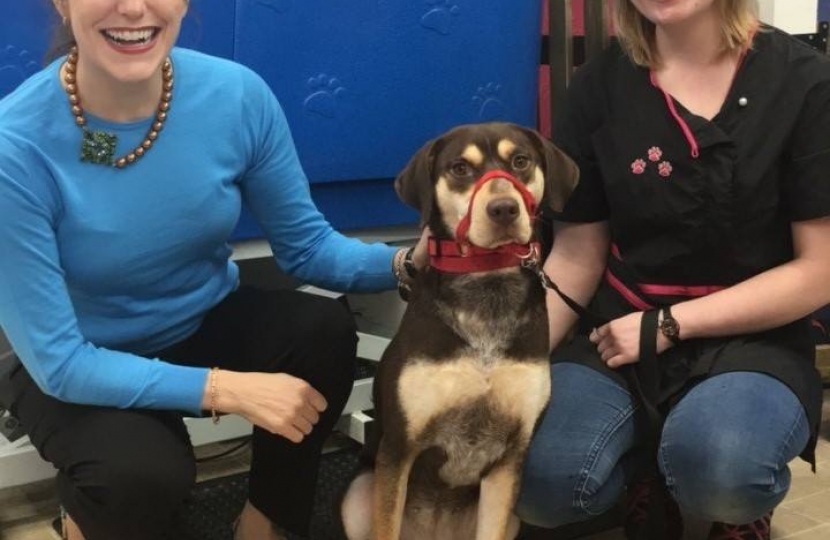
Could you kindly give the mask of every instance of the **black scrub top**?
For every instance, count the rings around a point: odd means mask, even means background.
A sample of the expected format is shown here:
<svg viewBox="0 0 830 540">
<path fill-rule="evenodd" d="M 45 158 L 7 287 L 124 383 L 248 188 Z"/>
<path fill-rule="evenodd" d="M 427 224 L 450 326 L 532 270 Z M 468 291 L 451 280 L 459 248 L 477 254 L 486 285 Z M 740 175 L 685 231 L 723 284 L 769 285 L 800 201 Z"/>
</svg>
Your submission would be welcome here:
<svg viewBox="0 0 830 540">
<path fill-rule="evenodd" d="M 744 56 L 723 107 L 711 121 L 689 112 L 654 83 L 649 70 L 632 64 L 618 44 L 613 44 L 598 58 L 576 72 L 569 91 L 568 101 L 554 124 L 554 141 L 578 163 L 581 173 L 579 185 L 558 220 L 574 222 L 608 221 L 613 247 L 607 275 L 591 306 L 601 316 L 610 319 L 651 306 L 670 304 L 739 282 L 793 259 L 791 222 L 830 216 L 830 60 L 782 31 L 764 27 L 755 35 L 753 46 Z M 781 328 L 741 337 L 689 340 L 661 355 L 663 399 L 676 398 L 702 377 L 730 371 L 758 371 L 770 374 L 788 385 L 804 404 L 815 437 L 802 456 L 811 461 L 820 419 L 822 394 L 820 378 L 814 367 L 814 346 L 808 321 L 798 321 Z M 601 362 L 594 346 L 582 334 L 556 352 L 554 360 L 581 361 L 625 383 Z"/>
</svg>

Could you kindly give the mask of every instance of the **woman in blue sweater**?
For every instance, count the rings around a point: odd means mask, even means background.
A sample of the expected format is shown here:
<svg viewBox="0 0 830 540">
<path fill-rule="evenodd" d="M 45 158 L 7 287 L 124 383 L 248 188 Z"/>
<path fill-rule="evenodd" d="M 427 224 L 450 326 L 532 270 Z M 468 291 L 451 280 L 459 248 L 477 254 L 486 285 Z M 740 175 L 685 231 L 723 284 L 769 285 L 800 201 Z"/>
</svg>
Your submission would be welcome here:
<svg viewBox="0 0 830 540">
<path fill-rule="evenodd" d="M 194 459 L 181 415 L 237 413 L 255 424 L 249 498 L 236 528 L 236 538 L 279 539 L 278 528 L 304 535 L 309 522 L 320 449 L 338 417 L 352 388 L 356 338 L 352 317 L 339 303 L 292 291 L 264 292 L 241 287 L 228 242 L 244 200 L 265 232 L 280 267 L 301 280 L 337 290 L 375 291 L 394 287 L 405 253 L 383 245 L 368 245 L 336 234 L 314 206 L 281 107 L 264 81 L 248 69 L 228 61 L 173 48 L 187 7 L 187 0 L 53 0 L 74 47 L 0 102 L 0 323 L 21 362 L 11 377 L 14 409 L 41 455 L 58 468 L 58 485 L 70 538 L 156 540 L 165 534 L 194 480 Z"/>
</svg>

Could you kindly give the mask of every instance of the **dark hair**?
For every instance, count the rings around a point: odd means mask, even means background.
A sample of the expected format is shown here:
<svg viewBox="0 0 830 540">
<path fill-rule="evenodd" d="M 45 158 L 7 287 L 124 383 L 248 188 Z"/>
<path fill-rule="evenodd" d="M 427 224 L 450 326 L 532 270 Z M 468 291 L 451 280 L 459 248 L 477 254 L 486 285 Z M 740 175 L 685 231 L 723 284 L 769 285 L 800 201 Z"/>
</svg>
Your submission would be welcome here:
<svg viewBox="0 0 830 540">
<path fill-rule="evenodd" d="M 70 26 L 62 24 L 60 16 L 56 11 L 56 13 L 53 31 L 50 46 L 44 60 L 47 65 L 56 59 L 67 54 L 76 42 L 75 38 Z"/>
</svg>

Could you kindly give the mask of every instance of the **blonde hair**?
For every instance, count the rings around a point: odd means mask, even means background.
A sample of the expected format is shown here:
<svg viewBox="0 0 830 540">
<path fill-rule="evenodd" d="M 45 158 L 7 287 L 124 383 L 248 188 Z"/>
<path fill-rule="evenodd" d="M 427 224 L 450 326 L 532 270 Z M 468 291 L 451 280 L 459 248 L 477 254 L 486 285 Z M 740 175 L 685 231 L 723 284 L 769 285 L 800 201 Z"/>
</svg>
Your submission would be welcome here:
<svg viewBox="0 0 830 540">
<path fill-rule="evenodd" d="M 655 25 L 640 13 L 630 0 L 614 0 L 614 8 L 616 33 L 624 49 L 633 62 L 641 66 L 651 68 L 659 67 L 660 61 L 655 42 Z M 714 0 L 719 3 L 723 24 L 723 52 L 740 51 L 750 48 L 753 34 L 758 30 L 757 0 Z"/>
</svg>

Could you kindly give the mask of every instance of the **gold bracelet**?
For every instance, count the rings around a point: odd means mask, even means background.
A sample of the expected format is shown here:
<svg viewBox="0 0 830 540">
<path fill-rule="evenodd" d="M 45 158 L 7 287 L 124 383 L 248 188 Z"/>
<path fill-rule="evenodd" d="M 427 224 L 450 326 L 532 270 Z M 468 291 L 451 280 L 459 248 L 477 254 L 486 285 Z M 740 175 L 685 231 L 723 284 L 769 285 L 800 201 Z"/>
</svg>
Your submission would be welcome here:
<svg viewBox="0 0 830 540">
<path fill-rule="evenodd" d="M 210 372 L 210 401 L 211 415 L 213 424 L 219 424 L 221 417 L 217 413 L 216 405 L 218 389 L 218 367 L 213 367 Z"/>
<path fill-rule="evenodd" d="M 403 285 L 408 285 L 412 283 L 416 273 L 412 259 L 415 248 L 411 248 L 405 249 L 401 249 L 396 252 L 393 261 L 393 273 L 397 281 Z"/>
</svg>

